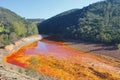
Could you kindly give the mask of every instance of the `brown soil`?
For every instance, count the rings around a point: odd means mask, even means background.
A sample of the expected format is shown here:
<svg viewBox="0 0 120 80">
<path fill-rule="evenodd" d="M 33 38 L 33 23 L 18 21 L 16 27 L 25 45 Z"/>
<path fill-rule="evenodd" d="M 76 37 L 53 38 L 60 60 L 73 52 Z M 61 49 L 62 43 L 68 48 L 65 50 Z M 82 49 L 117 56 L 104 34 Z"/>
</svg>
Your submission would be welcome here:
<svg viewBox="0 0 120 80">
<path fill-rule="evenodd" d="M 106 58 L 106 56 L 110 58 L 111 56 L 113 60 L 113 57 L 115 60 L 116 58 L 118 62 L 120 59 L 120 50 L 119 50 L 114 46 L 102 44 L 92 43 L 81 41 L 71 40 L 67 40 L 66 42 L 66 46 L 67 44 L 68 46 L 76 49 L 79 50 L 86 52 L 92 53 L 96 53 L 98 55 L 103 55 L 101 56 L 105 55 Z"/>
</svg>

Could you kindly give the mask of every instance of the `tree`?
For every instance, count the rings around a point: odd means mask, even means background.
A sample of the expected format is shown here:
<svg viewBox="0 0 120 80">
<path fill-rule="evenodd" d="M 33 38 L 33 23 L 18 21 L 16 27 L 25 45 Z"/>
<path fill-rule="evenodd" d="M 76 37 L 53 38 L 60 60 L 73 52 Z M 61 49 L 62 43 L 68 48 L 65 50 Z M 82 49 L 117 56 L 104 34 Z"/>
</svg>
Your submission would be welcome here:
<svg viewBox="0 0 120 80">
<path fill-rule="evenodd" d="M 23 36 L 24 37 L 27 31 L 24 24 L 20 22 L 13 22 L 13 24 L 12 24 L 16 34 L 19 36 Z"/>
</svg>

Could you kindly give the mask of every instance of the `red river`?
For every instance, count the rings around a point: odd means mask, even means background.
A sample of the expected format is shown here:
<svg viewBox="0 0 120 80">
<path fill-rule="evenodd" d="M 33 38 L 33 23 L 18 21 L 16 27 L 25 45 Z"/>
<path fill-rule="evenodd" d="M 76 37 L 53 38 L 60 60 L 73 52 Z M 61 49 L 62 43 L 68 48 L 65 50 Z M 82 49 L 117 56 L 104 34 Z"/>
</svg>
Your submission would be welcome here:
<svg viewBox="0 0 120 80">
<path fill-rule="evenodd" d="M 99 58 L 99 57 L 92 54 L 87 53 L 70 48 L 63 44 L 65 43 L 61 42 L 56 42 L 47 40 L 43 40 L 41 41 L 35 42 L 24 46 L 18 50 L 12 53 L 5 58 L 6 62 L 19 66 L 26 68 L 31 64 L 28 61 L 31 56 L 34 56 L 40 60 L 38 64 L 42 65 L 37 69 L 40 72 L 47 74 L 51 76 L 59 78 L 63 80 L 71 80 L 82 79 L 81 76 L 81 74 L 84 75 L 84 73 L 89 74 L 94 78 L 96 78 L 88 68 L 89 67 L 92 65 L 94 65 L 96 67 L 100 67 L 100 69 L 98 70 L 104 69 L 101 71 L 106 71 L 107 73 L 106 69 L 111 70 L 115 70 L 115 68 L 113 66 L 114 64 L 103 58 Z M 86 80 L 89 79 L 90 76 L 85 75 L 87 76 Z M 100 78 L 96 79 L 99 80 L 99 79 Z"/>
</svg>

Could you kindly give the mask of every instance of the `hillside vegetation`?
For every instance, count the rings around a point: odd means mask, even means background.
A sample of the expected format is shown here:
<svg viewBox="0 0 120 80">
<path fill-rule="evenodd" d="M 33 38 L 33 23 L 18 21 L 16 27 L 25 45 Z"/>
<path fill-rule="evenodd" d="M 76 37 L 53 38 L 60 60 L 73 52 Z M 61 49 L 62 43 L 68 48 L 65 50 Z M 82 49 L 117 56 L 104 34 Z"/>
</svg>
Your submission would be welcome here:
<svg viewBox="0 0 120 80">
<path fill-rule="evenodd" d="M 13 42 L 23 37 L 25 37 L 30 35 L 37 34 L 38 32 L 36 25 L 34 23 L 30 22 L 19 16 L 13 12 L 7 9 L 0 7 L 0 47 L 4 46 Z"/>
<path fill-rule="evenodd" d="M 116 44 L 120 43 L 120 7 L 120 0 L 106 0 L 104 1 L 98 2 L 90 5 L 81 9 L 75 9 L 64 12 L 55 16 L 44 21 L 40 24 L 39 23 L 38 29 L 39 27 L 39 33 L 50 34 L 58 34 L 67 39 L 72 39 L 83 40 L 87 41 L 98 42 L 107 43 Z"/>
<path fill-rule="evenodd" d="M 38 24 L 44 21 L 44 19 L 36 18 L 34 19 L 27 19 L 28 21 L 33 22 L 37 24 Z"/>
</svg>

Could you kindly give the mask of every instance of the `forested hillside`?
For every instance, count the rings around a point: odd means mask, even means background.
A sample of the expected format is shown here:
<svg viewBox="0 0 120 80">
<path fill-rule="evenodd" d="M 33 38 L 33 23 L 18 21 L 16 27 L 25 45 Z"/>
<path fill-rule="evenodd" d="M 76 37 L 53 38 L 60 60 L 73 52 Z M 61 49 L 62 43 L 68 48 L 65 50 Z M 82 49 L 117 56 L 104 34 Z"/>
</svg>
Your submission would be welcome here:
<svg viewBox="0 0 120 80">
<path fill-rule="evenodd" d="M 28 21 L 33 22 L 37 24 L 38 24 L 44 21 L 44 19 L 37 18 L 35 19 L 27 19 Z"/>
<path fill-rule="evenodd" d="M 38 27 L 39 29 L 39 33 L 46 34 L 58 34 L 65 38 L 81 40 L 96 42 L 109 43 L 113 44 L 117 44 L 120 43 L 120 0 L 103 0 L 105 1 L 98 2 L 90 5 L 81 9 L 75 9 L 68 11 L 64 12 L 53 17 L 48 19 L 48 20 L 43 21 Z"/>
<path fill-rule="evenodd" d="M 13 12 L 7 9 L 0 7 L 0 47 L 3 46 L 4 46 L 13 42 L 21 38 L 21 37 L 25 37 L 30 35 L 37 34 L 38 32 L 37 28 L 35 24 L 30 22 L 19 16 Z"/>
</svg>

